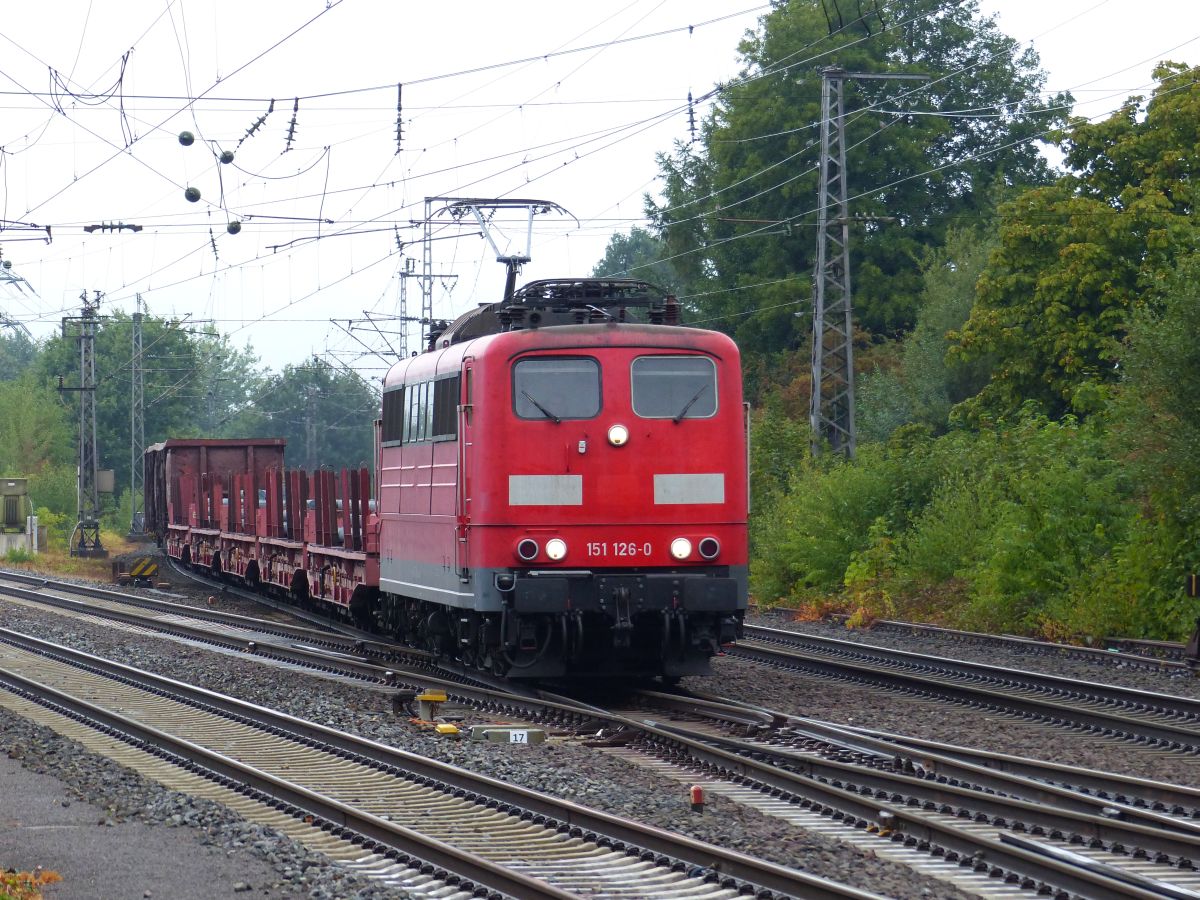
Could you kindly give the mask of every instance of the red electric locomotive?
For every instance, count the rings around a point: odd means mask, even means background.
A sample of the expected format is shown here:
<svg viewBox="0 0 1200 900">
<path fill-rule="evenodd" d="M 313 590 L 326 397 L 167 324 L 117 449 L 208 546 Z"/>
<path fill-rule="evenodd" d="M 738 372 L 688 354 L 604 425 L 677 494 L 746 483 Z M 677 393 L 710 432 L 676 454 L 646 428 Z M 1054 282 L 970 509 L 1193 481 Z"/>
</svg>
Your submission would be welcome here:
<svg viewBox="0 0 1200 900">
<path fill-rule="evenodd" d="M 532 282 L 502 302 L 483 305 L 432 337 L 428 351 L 397 363 L 385 378 L 382 417 L 376 424 L 376 500 L 371 500 L 368 471 L 284 471 L 282 440 L 167 441 L 146 453 L 146 523 L 177 560 L 354 621 L 476 667 L 513 678 L 677 676 L 706 673 L 710 657 L 739 636 L 747 597 L 747 428 L 737 347 L 723 334 L 679 326 L 675 300 L 641 281 L 585 280 Z"/>
<path fill-rule="evenodd" d="M 739 635 L 747 596 L 747 435 L 737 347 L 721 333 L 680 327 L 675 301 L 642 282 L 587 279 L 532 282 L 501 303 L 483 305 L 434 337 L 429 351 L 396 364 L 386 378 L 378 444 L 379 592 L 375 613 L 381 629 L 510 677 L 686 675 L 708 671 L 708 659 Z"/>
</svg>

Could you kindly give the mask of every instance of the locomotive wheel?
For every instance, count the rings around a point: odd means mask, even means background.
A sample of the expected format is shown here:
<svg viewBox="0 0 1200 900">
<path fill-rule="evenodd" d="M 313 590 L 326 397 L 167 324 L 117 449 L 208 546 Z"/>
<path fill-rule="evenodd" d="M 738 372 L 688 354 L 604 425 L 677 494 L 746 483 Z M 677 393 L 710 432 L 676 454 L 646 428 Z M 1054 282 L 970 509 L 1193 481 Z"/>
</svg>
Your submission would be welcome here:
<svg viewBox="0 0 1200 900">
<path fill-rule="evenodd" d="M 452 629 L 445 613 L 439 610 L 435 610 L 430 612 L 422 623 L 421 630 L 427 649 L 437 656 L 452 655 L 448 652 L 450 643 L 452 639 Z"/>
</svg>

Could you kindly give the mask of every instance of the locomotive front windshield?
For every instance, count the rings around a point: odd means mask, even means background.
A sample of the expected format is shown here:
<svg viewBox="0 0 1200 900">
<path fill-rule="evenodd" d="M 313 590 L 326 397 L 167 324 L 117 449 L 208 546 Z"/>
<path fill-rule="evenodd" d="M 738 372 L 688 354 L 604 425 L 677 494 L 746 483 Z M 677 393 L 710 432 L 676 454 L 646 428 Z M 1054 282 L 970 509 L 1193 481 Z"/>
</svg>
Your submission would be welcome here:
<svg viewBox="0 0 1200 900">
<path fill-rule="evenodd" d="M 715 415 L 717 408 L 716 377 L 715 365 L 710 358 L 698 356 L 671 356 L 667 357 L 640 357 L 633 361 L 631 375 L 633 408 L 636 415 L 645 418 L 706 418 Z"/>
<path fill-rule="evenodd" d="M 523 419 L 587 419 L 597 415 L 601 406 L 600 369 L 596 360 L 588 358 L 547 357 L 518 360 L 513 369 L 513 395 L 516 414 Z"/>
</svg>

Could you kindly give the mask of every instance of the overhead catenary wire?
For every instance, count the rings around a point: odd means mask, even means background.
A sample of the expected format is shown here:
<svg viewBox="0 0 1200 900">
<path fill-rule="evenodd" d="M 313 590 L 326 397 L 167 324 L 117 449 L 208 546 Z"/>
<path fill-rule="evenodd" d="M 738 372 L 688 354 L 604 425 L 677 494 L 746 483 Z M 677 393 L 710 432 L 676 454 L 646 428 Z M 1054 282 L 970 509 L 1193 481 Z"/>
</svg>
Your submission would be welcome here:
<svg viewBox="0 0 1200 900">
<path fill-rule="evenodd" d="M 263 256 L 256 256 L 252 258 L 244 261 L 246 265 L 255 266 L 262 262 Z M 169 279 L 164 283 L 168 285 L 174 284 L 187 283 L 181 282 L 175 279 Z M 324 288 L 320 288 L 314 292 L 310 292 L 309 296 L 318 296 Z M 200 278 L 210 277 L 210 273 L 205 272 L 195 277 Z M 553 164 L 553 160 L 547 156 L 547 169 Z M 354 234 L 354 230 L 347 230 L 343 233 L 347 236 Z M 602 148 L 598 148 L 595 155 L 600 156 Z M 339 228 L 347 224 L 346 222 L 339 221 Z M 371 220 L 359 219 L 360 222 L 367 222 Z M 333 191 L 329 191 L 329 196 L 333 196 Z M 168 226 L 164 224 L 164 227 L 177 227 L 175 226 Z M 366 228 L 361 233 L 366 234 Z M 480 270 L 476 269 L 477 274 Z M 634 218 L 630 221 L 636 221 Z"/>
</svg>

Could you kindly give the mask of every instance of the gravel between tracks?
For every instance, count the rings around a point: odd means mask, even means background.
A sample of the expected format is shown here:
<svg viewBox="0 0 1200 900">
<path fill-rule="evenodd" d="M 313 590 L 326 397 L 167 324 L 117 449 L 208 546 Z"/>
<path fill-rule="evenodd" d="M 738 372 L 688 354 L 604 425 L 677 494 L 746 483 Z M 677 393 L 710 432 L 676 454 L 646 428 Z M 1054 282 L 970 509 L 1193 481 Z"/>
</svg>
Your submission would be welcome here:
<svg viewBox="0 0 1200 900">
<path fill-rule="evenodd" d="M 378 691 L 307 675 L 287 675 L 288 693 L 281 693 L 279 671 L 255 662 L 162 639 L 142 637 L 45 612 L 4 604 L 4 626 L 167 675 L 518 784 L 854 885 L 889 897 L 952 900 L 969 896 L 954 887 L 856 849 L 714 796 L 703 814 L 692 813 L 684 790 L 637 767 L 566 739 L 521 747 L 446 740 L 415 729 L 393 715 L 387 698 Z M 288 840 L 244 822 L 219 807 L 189 801 L 137 777 L 112 777 L 113 764 L 96 759 L 41 729 L 4 714 L 0 718 L 0 753 L 18 753 L 24 765 L 55 775 L 92 802 L 109 809 L 116 820 L 193 825 L 199 841 L 268 862 L 278 874 L 274 881 L 252 885 L 258 895 L 357 898 L 406 897 L 406 893 L 347 878 L 337 867 L 316 864 L 314 858 Z M 221 595 L 218 607 L 251 616 L 253 604 Z M 204 603 L 203 597 L 189 590 L 185 602 Z M 160 885 L 155 894 L 169 895 L 170 885 Z M 177 822 L 181 805 L 193 810 Z M 48 900 L 56 896 L 54 886 L 47 891 Z"/>
<path fill-rule="evenodd" d="M 799 715 L 924 738 L 1190 786 L 1200 786 L 1200 755 L 1136 747 L 1128 742 L 1103 739 L 1094 735 L 1032 724 L 1019 719 L 937 701 L 916 699 L 905 695 L 764 666 L 728 657 L 716 660 L 721 695 L 754 699 L 759 705 Z M 755 616 L 754 624 L 896 648 L 916 653 L 975 660 L 1004 669 L 1038 671 L 1075 680 L 1115 684 L 1159 694 L 1200 697 L 1200 680 L 1186 675 L 1169 675 L 1128 665 L 1092 662 L 1000 647 L 974 645 L 932 635 L 848 629 L 839 624 L 793 621 L 785 612 Z M 685 679 L 685 685 L 700 690 L 713 690 L 703 679 Z"/>
</svg>

